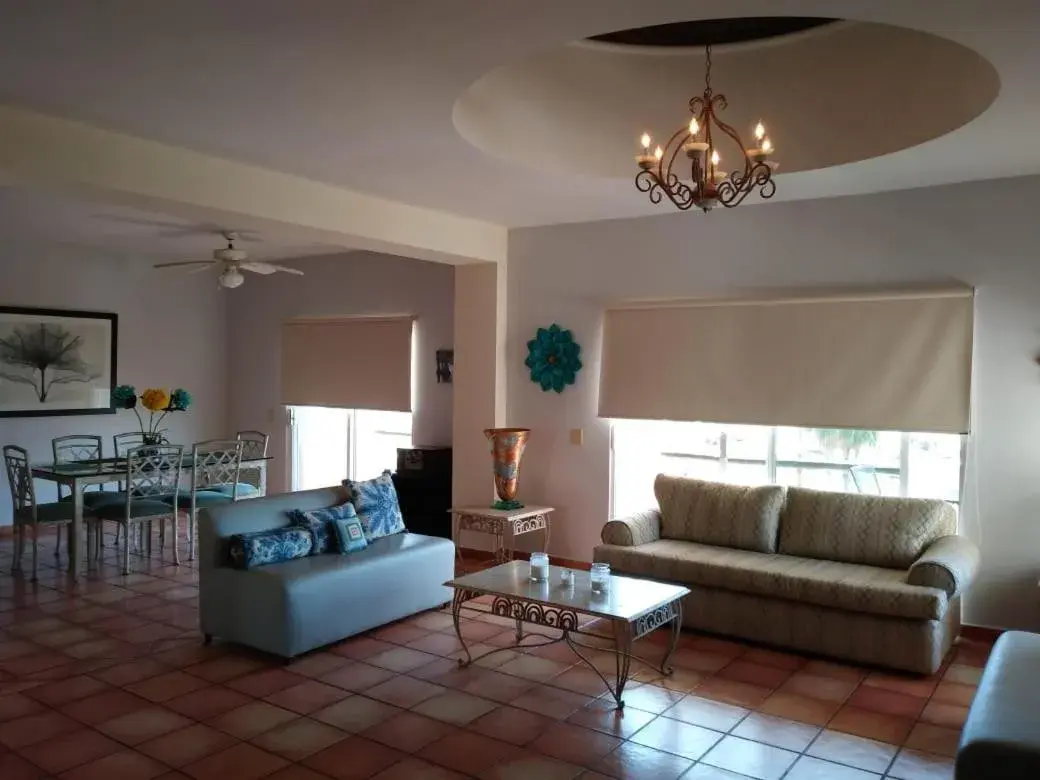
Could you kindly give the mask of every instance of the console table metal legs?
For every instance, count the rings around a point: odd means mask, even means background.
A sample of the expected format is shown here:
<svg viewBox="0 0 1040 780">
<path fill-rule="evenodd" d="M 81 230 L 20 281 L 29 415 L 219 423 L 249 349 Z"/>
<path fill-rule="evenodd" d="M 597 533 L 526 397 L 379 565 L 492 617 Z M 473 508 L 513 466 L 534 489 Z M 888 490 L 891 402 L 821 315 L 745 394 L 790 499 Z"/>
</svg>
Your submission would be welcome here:
<svg viewBox="0 0 1040 780">
<path fill-rule="evenodd" d="M 607 678 L 585 651 L 598 651 L 606 649 L 580 641 L 575 637 L 585 636 L 601 639 L 607 638 L 581 629 L 578 612 L 535 602 L 498 596 L 493 598 L 491 614 L 515 619 L 516 644 L 509 647 L 496 647 L 476 657 L 472 656 L 462 632 L 461 611 L 465 603 L 486 594 L 475 591 L 456 588 L 452 604 L 452 618 L 458 639 L 466 656 L 459 659 L 459 667 L 465 667 L 493 653 L 518 647 L 536 647 L 565 642 L 582 662 L 599 676 L 621 710 L 624 706 L 623 694 L 630 677 L 632 661 L 647 665 L 667 676 L 674 672 L 669 662 L 677 646 L 682 624 L 682 602 L 677 600 L 630 620 L 611 619 L 615 673 L 612 680 Z M 633 646 L 635 641 L 666 625 L 670 625 L 671 631 L 669 642 L 664 658 L 657 664 L 633 654 Z M 534 644 L 521 644 L 525 637 L 523 622 L 561 631 L 561 635 L 557 637 L 535 632 L 526 635 L 547 640 Z"/>
</svg>

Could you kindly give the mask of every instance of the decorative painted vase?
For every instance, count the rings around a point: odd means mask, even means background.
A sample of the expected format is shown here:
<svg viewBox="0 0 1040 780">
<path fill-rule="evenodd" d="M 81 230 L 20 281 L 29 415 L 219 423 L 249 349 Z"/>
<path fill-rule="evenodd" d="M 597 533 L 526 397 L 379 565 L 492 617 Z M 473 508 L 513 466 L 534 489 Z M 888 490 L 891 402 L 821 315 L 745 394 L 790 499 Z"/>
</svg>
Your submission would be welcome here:
<svg viewBox="0 0 1040 780">
<path fill-rule="evenodd" d="M 489 441 L 493 462 L 495 486 L 499 501 L 494 504 L 494 509 L 517 509 L 524 505 L 515 499 L 517 490 L 519 465 L 530 430 L 522 428 L 494 428 L 483 430 Z"/>
</svg>

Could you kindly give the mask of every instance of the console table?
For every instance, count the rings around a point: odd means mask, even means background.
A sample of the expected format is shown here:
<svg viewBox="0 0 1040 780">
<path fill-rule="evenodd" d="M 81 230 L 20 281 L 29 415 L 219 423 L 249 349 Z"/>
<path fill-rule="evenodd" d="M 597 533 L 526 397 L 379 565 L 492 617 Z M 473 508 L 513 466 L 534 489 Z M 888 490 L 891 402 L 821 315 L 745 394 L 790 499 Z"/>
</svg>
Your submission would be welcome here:
<svg viewBox="0 0 1040 780">
<path fill-rule="evenodd" d="M 496 538 L 495 563 L 501 563 L 511 561 L 515 552 L 516 538 L 524 534 L 537 531 L 543 531 L 543 551 L 548 551 L 550 532 L 550 516 L 555 508 L 544 506 L 527 506 L 517 509 L 507 510 L 479 507 L 452 508 L 453 521 L 453 537 L 459 550 L 460 535 L 463 530 L 491 534 Z"/>
</svg>

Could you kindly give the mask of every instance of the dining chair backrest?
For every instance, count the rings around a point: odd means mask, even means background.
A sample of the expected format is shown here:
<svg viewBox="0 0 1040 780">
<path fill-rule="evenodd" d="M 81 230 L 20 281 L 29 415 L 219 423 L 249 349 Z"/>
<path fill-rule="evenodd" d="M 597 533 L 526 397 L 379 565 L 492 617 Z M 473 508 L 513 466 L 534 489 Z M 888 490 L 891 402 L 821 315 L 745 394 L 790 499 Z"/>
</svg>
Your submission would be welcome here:
<svg viewBox="0 0 1040 780">
<path fill-rule="evenodd" d="M 92 460 L 100 461 L 103 456 L 103 450 L 102 437 L 97 435 L 68 435 L 52 438 L 52 449 L 54 464 L 74 463 L 79 461 Z M 58 489 L 59 498 L 66 494 L 71 494 L 71 489 L 59 484 Z"/>
<path fill-rule="evenodd" d="M 3 446 L 3 454 L 13 505 L 15 512 L 30 510 L 36 505 L 36 499 L 33 481 L 29 464 L 28 452 L 24 448 L 14 445 Z"/>
<path fill-rule="evenodd" d="M 125 458 L 131 449 L 140 447 L 145 444 L 144 434 L 136 431 L 117 434 L 113 435 L 114 455 L 119 458 Z"/>
<path fill-rule="evenodd" d="M 133 487 L 127 492 L 128 503 L 135 499 L 177 496 L 183 462 L 183 445 L 145 445 L 130 449 L 126 456 L 126 484 Z"/>
<path fill-rule="evenodd" d="M 259 431 L 239 431 L 236 435 L 236 439 L 243 443 L 242 457 L 246 459 L 266 457 L 270 435 Z"/>
<path fill-rule="evenodd" d="M 103 448 L 102 437 L 97 435 L 67 435 L 52 439 L 52 449 L 54 462 L 60 464 L 88 460 L 100 460 L 103 456 Z"/>
<path fill-rule="evenodd" d="M 231 485 L 236 493 L 243 450 L 243 442 L 238 440 L 210 440 L 194 444 L 192 451 L 192 463 L 193 475 L 192 492 L 213 486 Z"/>
</svg>

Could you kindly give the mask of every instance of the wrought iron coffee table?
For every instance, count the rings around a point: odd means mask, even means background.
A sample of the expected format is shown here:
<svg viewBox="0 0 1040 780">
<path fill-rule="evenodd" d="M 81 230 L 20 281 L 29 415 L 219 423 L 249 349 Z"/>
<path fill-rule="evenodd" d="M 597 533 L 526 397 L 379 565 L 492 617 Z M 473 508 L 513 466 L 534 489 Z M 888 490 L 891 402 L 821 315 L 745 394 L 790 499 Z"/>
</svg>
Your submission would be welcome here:
<svg viewBox="0 0 1040 780">
<path fill-rule="evenodd" d="M 682 599 L 691 592 L 684 587 L 643 579 L 612 575 L 606 593 L 592 593 L 589 571 L 572 570 L 573 585 L 561 584 L 562 567 L 550 566 L 548 582 L 533 582 L 529 576 L 529 564 L 525 561 L 512 561 L 444 583 L 454 588 L 452 614 L 457 636 L 467 656 L 459 661 L 460 666 L 468 666 L 479 659 L 509 647 L 497 647 L 476 657 L 472 656 L 461 631 L 460 614 L 465 602 L 487 595 L 492 597 L 490 613 L 515 620 L 517 646 L 541 646 L 563 641 L 601 678 L 620 709 L 624 706 L 623 693 L 630 676 L 632 660 L 646 664 L 668 675 L 673 671 L 668 663 L 676 647 L 682 623 Z M 588 631 L 583 626 L 582 617 L 603 619 L 611 625 L 616 674 L 613 684 L 582 650 L 609 650 L 576 640 L 575 635 L 604 639 L 604 634 Z M 633 654 L 634 641 L 670 623 L 671 635 L 666 654 L 659 665 Z M 540 633 L 529 634 L 547 640 L 538 644 L 523 644 L 525 622 L 561 631 L 558 637 Z"/>
</svg>

